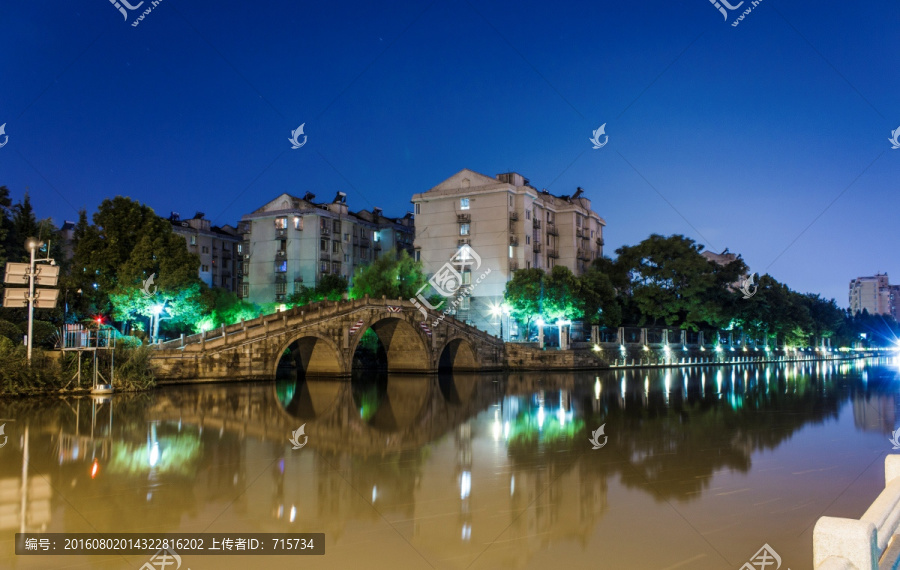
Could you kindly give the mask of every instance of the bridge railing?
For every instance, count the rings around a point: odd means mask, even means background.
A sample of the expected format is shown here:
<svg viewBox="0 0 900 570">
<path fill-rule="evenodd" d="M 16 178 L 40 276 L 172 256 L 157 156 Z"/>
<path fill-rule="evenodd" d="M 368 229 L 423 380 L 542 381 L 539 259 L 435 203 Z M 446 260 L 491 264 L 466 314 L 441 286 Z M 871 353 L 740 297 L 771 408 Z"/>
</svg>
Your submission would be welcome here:
<svg viewBox="0 0 900 570">
<path fill-rule="evenodd" d="M 204 343 L 223 339 L 228 343 L 228 335 L 245 332 L 251 337 L 259 335 L 259 331 L 268 331 L 271 324 L 281 322 L 288 326 L 300 323 L 309 319 L 316 320 L 334 317 L 368 306 L 399 306 L 406 310 L 419 311 L 409 300 L 380 298 L 374 299 L 367 296 L 360 299 L 336 301 L 325 300 L 267 315 L 255 319 L 221 327 L 195 334 L 181 337 L 154 345 L 157 349 L 168 350 L 179 349 L 189 345 Z M 437 311 L 429 311 L 428 324 L 440 318 L 443 325 L 464 329 L 467 333 L 491 342 L 501 342 L 497 337 L 458 320 L 454 317 Z"/>
<path fill-rule="evenodd" d="M 838 570 L 844 568 L 852 568 L 870 570 L 893 568 L 897 554 L 893 543 L 889 552 L 885 553 L 889 543 L 900 527 L 900 455 L 888 455 L 885 460 L 885 488 L 859 520 L 826 516 L 820 517 L 814 528 L 813 540 L 814 570 Z"/>
</svg>

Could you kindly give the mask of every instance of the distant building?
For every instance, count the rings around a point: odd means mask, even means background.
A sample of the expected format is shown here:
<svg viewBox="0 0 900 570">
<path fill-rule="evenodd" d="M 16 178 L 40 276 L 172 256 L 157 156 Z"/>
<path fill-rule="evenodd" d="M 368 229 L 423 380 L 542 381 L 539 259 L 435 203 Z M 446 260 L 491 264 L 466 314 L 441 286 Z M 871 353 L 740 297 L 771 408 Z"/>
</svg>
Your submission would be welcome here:
<svg viewBox="0 0 900 570">
<path fill-rule="evenodd" d="M 74 231 L 76 223 L 66 220 L 60 228 L 60 234 L 62 238 L 62 249 L 66 260 L 71 260 L 74 256 Z"/>
<path fill-rule="evenodd" d="M 704 251 L 700 254 L 709 261 L 716 263 L 719 265 L 724 266 L 738 259 L 738 255 L 733 253 L 729 253 L 727 247 L 723 252 L 718 254 L 710 251 Z"/>
<path fill-rule="evenodd" d="M 513 172 L 501 174 L 494 178 L 465 169 L 426 192 L 412 195 L 417 231 L 415 239 L 416 258 L 421 260 L 427 273 L 433 274 L 452 258 L 461 246 L 468 244 L 482 260 L 482 267 L 462 274 L 463 286 L 457 293 L 459 300 L 454 316 L 498 335 L 503 317 L 498 312 L 507 283 L 518 269 L 539 268 L 549 272 L 556 265 L 566 266 L 577 275 L 583 273 L 593 260 L 602 256 L 604 241 L 603 232 L 606 222 L 595 212 L 580 187 L 572 196 L 557 196 L 535 189 L 523 175 Z M 488 267 L 492 271 L 475 287 L 476 278 Z M 508 318 L 504 337 L 512 332 Z"/>
<path fill-rule="evenodd" d="M 174 232 L 185 239 L 190 252 L 197 254 L 200 259 L 198 275 L 208 286 L 221 288 L 237 293 L 240 289 L 241 278 L 236 270 L 241 241 L 236 229 L 229 225 L 221 226 L 211 226 L 210 220 L 204 219 L 202 212 L 197 212 L 192 219 L 182 220 L 177 212 L 172 212 L 169 219 Z"/>
<path fill-rule="evenodd" d="M 887 273 L 864 277 L 859 277 L 850 281 L 849 290 L 849 300 L 850 312 L 855 315 L 865 310 L 872 315 L 890 315 L 897 319 L 898 313 L 898 305 L 900 305 L 900 292 L 896 286 L 891 287 Z M 895 295 L 897 299 L 895 303 L 894 299 Z"/>
<path fill-rule="evenodd" d="M 315 203 L 315 194 L 307 193 L 301 198 L 284 193 L 249 214 L 242 216 L 238 231 L 243 237 L 241 266 L 243 277 L 241 297 L 255 303 L 283 302 L 302 286 L 314 287 L 326 273 L 339 275 L 351 280 L 356 269 L 370 263 L 384 252 L 392 250 L 407 250 L 411 255 L 415 228 L 412 213 L 398 219 L 384 216 L 380 210 L 349 212 L 345 194 L 339 191 L 331 203 Z"/>
</svg>

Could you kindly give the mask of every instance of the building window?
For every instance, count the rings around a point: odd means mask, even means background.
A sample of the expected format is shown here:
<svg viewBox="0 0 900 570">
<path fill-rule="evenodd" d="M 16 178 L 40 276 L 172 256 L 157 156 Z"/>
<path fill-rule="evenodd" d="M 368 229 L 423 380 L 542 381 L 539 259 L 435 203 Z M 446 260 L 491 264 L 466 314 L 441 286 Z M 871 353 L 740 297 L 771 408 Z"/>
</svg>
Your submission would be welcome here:
<svg viewBox="0 0 900 570">
<path fill-rule="evenodd" d="M 470 206 L 469 202 L 469 198 L 461 198 L 460 201 L 460 209 L 463 210 L 468 210 Z"/>
<path fill-rule="evenodd" d="M 419 250 L 415 250 L 414 253 L 414 260 L 417 262 L 421 261 L 421 251 Z"/>
<path fill-rule="evenodd" d="M 320 264 L 320 272 L 324 273 L 328 273 L 329 266 L 328 262 L 322 261 Z"/>
<path fill-rule="evenodd" d="M 462 223 L 464 224 L 460 224 L 460 235 L 463 236 L 470 235 L 470 224 L 468 223 Z"/>
<path fill-rule="evenodd" d="M 206 265 L 201 265 L 201 271 L 203 272 L 207 272 L 209 271 L 209 267 Z"/>
<path fill-rule="evenodd" d="M 245 298 L 249 297 L 249 284 L 245 283 L 241 284 L 241 289 L 242 297 Z"/>
<path fill-rule="evenodd" d="M 462 285 L 470 285 L 471 283 L 471 271 L 467 270 L 462 273 Z"/>
<path fill-rule="evenodd" d="M 510 245 L 509 248 L 509 258 L 513 258 L 514 256 L 515 251 L 514 250 L 514 246 Z"/>
<path fill-rule="evenodd" d="M 294 216 L 294 226 L 295 230 L 302 230 L 303 228 L 303 218 L 300 216 Z"/>
<path fill-rule="evenodd" d="M 340 262 L 332 262 L 332 273 L 337 274 L 341 273 L 340 272 Z"/>
<path fill-rule="evenodd" d="M 464 296 L 459 299 L 459 309 L 462 310 L 468 310 L 470 307 L 470 299 L 468 296 Z"/>
<path fill-rule="evenodd" d="M 509 196 L 509 206 L 513 206 L 514 205 L 514 201 L 513 196 Z"/>
<path fill-rule="evenodd" d="M 208 246 L 202 246 L 201 248 L 201 252 L 205 254 L 209 253 L 209 249 Z"/>
<path fill-rule="evenodd" d="M 576 215 L 576 226 L 578 227 L 582 227 L 582 219 L 580 215 Z"/>
<path fill-rule="evenodd" d="M 414 212 L 416 215 L 420 214 L 420 204 L 418 203 L 417 202 L 414 206 Z"/>
<path fill-rule="evenodd" d="M 192 245 L 196 245 L 196 236 L 192 235 L 191 237 L 190 235 L 190 244 Z"/>
<path fill-rule="evenodd" d="M 281 216 L 283 217 L 279 217 L 275 218 L 275 228 L 278 229 L 286 229 L 287 227 L 287 217 L 285 216 Z"/>
<path fill-rule="evenodd" d="M 287 270 L 287 261 L 285 260 L 286 261 L 277 262 L 275 267 L 275 271 L 278 273 L 285 273 Z"/>
<path fill-rule="evenodd" d="M 320 251 L 325 252 L 329 251 L 328 250 L 328 240 L 324 239 L 320 239 Z"/>
<path fill-rule="evenodd" d="M 242 243 L 238 243 L 236 247 L 238 248 L 236 250 L 238 254 L 241 254 L 243 250 L 243 245 Z"/>
<path fill-rule="evenodd" d="M 344 233 L 344 242 L 349 242 L 349 235 L 348 233 Z"/>
<path fill-rule="evenodd" d="M 341 230 L 341 222 L 338 220 L 334 220 L 332 225 L 332 229 L 335 234 L 340 234 Z"/>
<path fill-rule="evenodd" d="M 525 210 L 526 220 L 530 220 L 531 218 L 531 210 Z"/>
<path fill-rule="evenodd" d="M 335 241 L 333 242 L 332 243 L 332 253 L 338 253 L 340 250 L 340 243 L 341 242 Z"/>
<path fill-rule="evenodd" d="M 344 254 L 343 259 L 344 262 L 348 262 L 350 261 L 350 257 L 349 254 Z"/>
<path fill-rule="evenodd" d="M 594 238 L 595 234 L 595 230 L 591 230 L 590 235 L 592 239 Z"/>
<path fill-rule="evenodd" d="M 526 236 L 526 245 L 530 245 L 531 243 L 531 236 L 527 235 Z"/>
<path fill-rule="evenodd" d="M 277 294 L 284 295 L 286 292 L 286 283 L 284 282 L 276 282 L 275 285 L 275 293 Z"/>
</svg>

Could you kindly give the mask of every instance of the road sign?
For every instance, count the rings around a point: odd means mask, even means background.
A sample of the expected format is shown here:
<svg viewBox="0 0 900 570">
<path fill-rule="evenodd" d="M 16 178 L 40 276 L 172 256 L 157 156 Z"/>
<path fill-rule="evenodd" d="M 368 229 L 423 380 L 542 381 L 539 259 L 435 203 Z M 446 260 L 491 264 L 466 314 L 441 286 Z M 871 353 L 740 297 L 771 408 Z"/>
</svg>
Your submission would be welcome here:
<svg viewBox="0 0 900 570">
<path fill-rule="evenodd" d="M 28 279 L 29 263 L 17 263 L 7 262 L 6 267 L 5 278 L 4 283 L 11 284 L 28 285 Z"/>
<path fill-rule="evenodd" d="M 52 287 L 57 285 L 59 273 L 59 266 L 51 265 L 35 265 L 35 285 L 38 286 Z"/>
<path fill-rule="evenodd" d="M 28 306 L 28 289 L 20 289 L 6 288 L 4 291 L 3 306 L 7 308 L 26 307 Z"/>
<path fill-rule="evenodd" d="M 46 308 L 53 308 L 56 306 L 59 294 L 59 289 L 35 289 L 35 308 L 43 309 Z"/>
<path fill-rule="evenodd" d="M 28 307 L 28 289 L 20 288 L 6 288 L 4 291 L 3 306 L 7 308 Z M 59 289 L 35 289 L 35 308 L 54 308 L 57 302 L 59 293 Z"/>
</svg>

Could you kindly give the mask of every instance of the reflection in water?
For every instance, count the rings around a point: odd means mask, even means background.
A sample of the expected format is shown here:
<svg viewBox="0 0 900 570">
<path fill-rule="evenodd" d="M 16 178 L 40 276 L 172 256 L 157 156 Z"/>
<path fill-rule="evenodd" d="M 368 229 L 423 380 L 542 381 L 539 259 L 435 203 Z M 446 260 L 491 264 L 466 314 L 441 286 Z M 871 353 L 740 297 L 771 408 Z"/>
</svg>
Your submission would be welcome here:
<svg viewBox="0 0 900 570">
<path fill-rule="evenodd" d="M 555 544 L 567 544 L 574 561 L 606 543 L 598 528 L 626 524 L 622 503 L 629 490 L 651 498 L 662 517 L 680 504 L 715 514 L 714 480 L 724 472 L 751 474 L 760 455 L 789 445 L 800 429 L 824 430 L 847 410 L 858 438 L 891 433 L 895 419 L 897 365 L 857 361 L 586 373 L 446 374 L 435 376 L 358 375 L 349 381 L 284 377 L 273 383 L 168 387 L 143 395 L 119 394 L 110 399 L 20 400 L 0 403 L 0 416 L 8 420 L 9 444 L 0 451 L 0 530 L 189 532 L 202 530 L 215 515 L 219 530 L 236 527 L 254 532 L 326 532 L 330 565 L 366 565 L 366 555 L 353 547 L 367 533 L 388 524 L 436 567 L 466 567 L 475 560 L 483 567 L 527 567 Z M 688 558 L 663 550 L 648 552 L 641 546 L 670 531 L 653 525 L 630 546 L 652 566 L 670 566 Z M 293 451 L 286 437 L 304 423 L 309 440 L 303 451 Z M 591 450 L 590 432 L 603 423 L 610 442 L 601 450 Z M 834 497 L 825 496 L 804 511 L 812 523 Z M 784 550 L 803 556 L 808 543 L 795 538 Z M 740 548 L 752 552 L 760 546 L 749 539 Z M 10 548 L 0 551 L 0 562 L 12 555 Z M 286 562 L 274 559 L 272 567 L 288 567 Z M 803 568 L 805 559 L 790 563 Z"/>
</svg>

